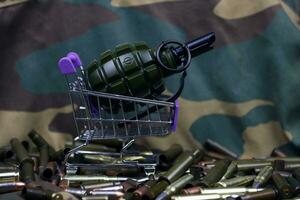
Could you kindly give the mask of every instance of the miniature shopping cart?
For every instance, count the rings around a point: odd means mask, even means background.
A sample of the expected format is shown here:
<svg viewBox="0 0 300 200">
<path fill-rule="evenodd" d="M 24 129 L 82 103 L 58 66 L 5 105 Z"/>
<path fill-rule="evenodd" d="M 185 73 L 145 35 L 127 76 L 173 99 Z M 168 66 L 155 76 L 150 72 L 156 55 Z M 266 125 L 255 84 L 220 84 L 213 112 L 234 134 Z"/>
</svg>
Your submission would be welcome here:
<svg viewBox="0 0 300 200">
<path fill-rule="evenodd" d="M 96 165 L 69 162 L 69 157 L 75 154 L 94 155 L 94 154 L 113 157 L 120 162 L 106 163 L 100 164 L 100 167 L 124 167 L 139 166 L 145 169 L 146 174 L 154 173 L 155 167 L 157 164 L 157 156 L 148 152 L 142 156 L 148 158 L 144 160 L 127 160 L 128 155 L 142 155 L 134 150 L 129 150 L 135 138 L 146 136 L 164 136 L 171 132 L 176 130 L 178 114 L 178 101 L 170 102 L 132 97 L 93 91 L 88 89 L 85 72 L 82 65 L 78 54 L 71 52 L 67 56 L 60 59 L 59 64 L 60 71 L 65 77 L 68 88 L 73 111 L 74 120 L 78 135 L 74 140 L 82 140 L 82 144 L 70 150 L 66 156 L 65 162 L 66 166 L 69 171 L 75 170 L 79 167 L 92 167 Z M 119 152 L 103 152 L 85 151 L 79 150 L 84 146 L 88 145 L 93 140 L 104 140 L 106 139 L 121 139 L 124 141 L 122 150 Z"/>
</svg>

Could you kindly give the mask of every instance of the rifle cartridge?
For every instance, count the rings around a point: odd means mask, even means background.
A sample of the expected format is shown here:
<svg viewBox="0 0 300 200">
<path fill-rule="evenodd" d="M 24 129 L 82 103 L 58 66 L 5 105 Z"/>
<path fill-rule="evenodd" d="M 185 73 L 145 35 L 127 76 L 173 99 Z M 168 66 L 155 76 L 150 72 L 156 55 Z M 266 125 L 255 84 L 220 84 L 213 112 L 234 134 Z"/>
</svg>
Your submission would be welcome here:
<svg viewBox="0 0 300 200">
<path fill-rule="evenodd" d="M 269 188 L 266 189 L 262 191 L 251 193 L 246 193 L 245 195 L 237 197 L 236 199 L 239 200 L 273 200 L 277 198 L 277 194 L 276 190 Z"/>
<path fill-rule="evenodd" d="M 208 171 L 206 176 L 204 176 L 202 182 L 201 180 L 201 184 L 202 184 L 207 187 L 210 186 L 212 186 L 218 182 L 223 176 L 227 170 L 227 169 L 231 162 L 228 160 L 218 160 L 213 168 Z"/>
<path fill-rule="evenodd" d="M 263 168 L 262 169 L 255 178 L 252 186 L 255 188 L 263 187 L 269 180 L 272 176 L 273 171 L 273 167 L 269 166 L 267 166 Z"/>
<path fill-rule="evenodd" d="M 188 184 L 193 178 L 193 175 L 189 174 L 186 174 L 168 186 L 160 195 L 156 197 L 156 200 L 165 200 L 170 199 L 171 196 L 176 193 L 181 189 L 185 187 L 187 183 Z"/>
<path fill-rule="evenodd" d="M 293 196 L 293 189 L 291 185 L 287 182 L 287 180 L 278 173 L 273 173 L 272 177 L 275 187 L 276 187 L 281 198 L 289 198 Z"/>
<path fill-rule="evenodd" d="M 249 175 L 248 176 L 244 176 L 236 177 L 230 179 L 222 180 L 217 183 L 216 182 L 216 186 L 225 187 L 232 187 L 247 186 L 252 183 L 255 177 L 256 176 Z"/>
<path fill-rule="evenodd" d="M 23 146 L 18 139 L 14 138 L 10 141 L 13 150 L 16 154 L 17 159 L 20 164 L 20 180 L 26 183 L 27 183 L 31 182 L 35 180 L 33 170 L 34 164 L 33 160 L 29 157 L 27 152 L 25 148 Z"/>
</svg>

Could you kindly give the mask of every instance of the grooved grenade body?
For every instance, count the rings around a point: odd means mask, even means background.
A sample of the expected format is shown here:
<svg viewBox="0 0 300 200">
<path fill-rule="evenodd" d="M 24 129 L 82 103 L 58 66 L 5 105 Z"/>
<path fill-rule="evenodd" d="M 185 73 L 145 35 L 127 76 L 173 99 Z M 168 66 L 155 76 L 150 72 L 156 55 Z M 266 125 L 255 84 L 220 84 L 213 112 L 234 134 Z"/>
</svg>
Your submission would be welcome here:
<svg viewBox="0 0 300 200">
<path fill-rule="evenodd" d="M 212 48 L 211 45 L 215 39 L 213 32 L 185 44 L 174 42 L 162 43 L 160 47 L 155 50 L 150 48 L 143 42 L 131 44 L 126 44 L 118 45 L 114 51 L 109 50 L 101 54 L 99 62 L 95 60 L 89 66 L 87 70 L 87 79 L 90 89 L 102 92 L 145 98 L 154 98 L 159 96 L 164 90 L 163 78 L 182 71 L 179 70 L 180 66 L 184 65 L 188 66 L 191 58 L 200 54 L 196 52 L 202 53 Z M 177 46 L 169 46 L 166 44 L 177 44 Z"/>
<path fill-rule="evenodd" d="M 101 54 L 99 63 L 95 60 L 88 68 L 87 73 L 90 86 L 93 90 L 117 94 L 147 98 L 160 95 L 164 90 L 163 79 L 167 74 L 157 63 L 155 52 L 144 43 L 141 42 L 130 45 L 131 44 L 125 44 L 117 46 L 114 52 L 109 50 Z M 176 64 L 175 60 L 170 52 L 164 52 L 164 62 L 166 62 L 168 66 L 176 67 Z"/>
</svg>

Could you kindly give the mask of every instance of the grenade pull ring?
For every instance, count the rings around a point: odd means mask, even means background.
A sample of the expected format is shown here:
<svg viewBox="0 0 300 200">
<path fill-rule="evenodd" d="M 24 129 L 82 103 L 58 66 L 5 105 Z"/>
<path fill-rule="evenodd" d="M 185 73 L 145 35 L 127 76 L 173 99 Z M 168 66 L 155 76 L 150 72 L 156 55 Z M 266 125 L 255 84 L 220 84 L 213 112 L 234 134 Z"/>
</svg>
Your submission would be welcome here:
<svg viewBox="0 0 300 200">
<path fill-rule="evenodd" d="M 175 94 L 173 94 L 169 99 L 168 97 L 167 101 L 175 101 L 181 94 L 183 90 L 184 86 L 184 81 L 187 75 L 186 70 L 189 66 L 191 62 L 191 58 L 208 51 L 212 49 L 213 48 L 212 44 L 214 43 L 215 39 L 215 34 L 212 32 L 207 34 L 184 44 L 179 42 L 173 41 L 162 42 L 160 46 L 157 49 L 156 54 L 156 58 L 159 65 L 166 70 L 172 73 L 179 73 L 183 72 L 180 78 L 180 85 L 178 89 Z M 162 61 L 161 56 L 162 56 L 164 51 L 166 51 L 169 50 L 173 55 L 180 65 L 180 67 L 175 69 L 165 65 Z"/>
<path fill-rule="evenodd" d="M 180 96 L 183 90 L 184 86 L 184 81 L 187 75 L 186 70 L 190 65 L 192 56 L 191 57 L 191 53 L 189 49 L 186 45 L 179 42 L 173 41 L 163 41 L 157 49 L 156 54 L 157 62 L 160 64 L 158 65 L 173 73 L 182 73 L 180 80 L 180 85 L 176 92 L 170 97 L 165 101 L 173 102 Z M 170 49 L 173 54 L 175 55 L 176 59 L 180 61 L 181 62 L 180 67 L 175 69 L 170 67 L 169 67 L 162 62 L 161 57 L 162 53 L 167 49 Z M 176 51 L 176 49 L 180 49 L 180 56 Z M 174 44 L 176 45 L 178 46 L 174 46 Z"/>
<path fill-rule="evenodd" d="M 184 44 L 180 43 L 181 42 L 172 41 L 162 42 L 161 44 L 158 48 L 156 52 L 156 58 L 160 66 L 170 72 L 175 73 L 179 73 L 185 71 L 189 66 L 191 62 L 191 58 L 195 57 L 212 49 L 213 47 L 212 45 L 215 41 L 215 34 L 212 32 L 197 38 Z M 181 67 L 176 69 L 170 67 L 165 65 L 162 61 L 161 57 L 166 50 L 168 50 L 172 53 L 174 58 L 180 63 L 177 64 L 181 63 Z"/>
<path fill-rule="evenodd" d="M 171 72 L 175 73 L 179 73 L 185 71 L 189 66 L 191 62 L 191 57 L 192 59 L 191 53 L 189 49 L 186 45 L 176 41 L 163 41 L 157 49 L 156 53 L 156 57 L 158 62 L 160 66 Z M 181 56 L 176 58 L 179 59 L 181 63 L 181 67 L 176 69 L 169 67 L 162 62 L 161 58 L 162 52 L 166 50 L 167 49 L 171 49 L 171 51 L 175 54 L 174 50 L 180 48 L 181 50 Z M 174 44 L 178 46 L 179 47 L 169 46 L 173 44 Z"/>
</svg>

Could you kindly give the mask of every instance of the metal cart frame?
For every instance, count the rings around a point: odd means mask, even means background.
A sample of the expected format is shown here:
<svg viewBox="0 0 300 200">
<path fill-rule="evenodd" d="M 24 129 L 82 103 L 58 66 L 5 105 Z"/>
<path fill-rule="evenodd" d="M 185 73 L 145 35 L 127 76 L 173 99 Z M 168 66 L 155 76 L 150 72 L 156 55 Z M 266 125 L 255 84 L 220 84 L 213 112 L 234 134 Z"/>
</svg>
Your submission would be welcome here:
<svg viewBox="0 0 300 200">
<path fill-rule="evenodd" d="M 70 99 L 73 109 L 73 115 L 76 128 L 78 135 L 74 140 L 83 140 L 84 143 L 70 150 L 66 156 L 65 161 L 66 166 L 70 169 L 82 166 L 91 168 L 91 164 L 78 163 L 74 164 L 67 161 L 72 154 L 91 154 L 115 156 L 121 158 L 122 163 L 106 164 L 102 164 L 101 167 L 120 166 L 130 167 L 131 166 L 139 166 L 144 167 L 146 174 L 153 174 L 157 163 L 157 159 L 149 163 L 142 163 L 135 161 L 128 161 L 123 159 L 124 153 L 129 148 L 136 138 L 148 136 L 164 136 L 176 130 L 178 115 L 178 99 L 174 102 L 161 101 L 107 93 L 100 92 L 89 90 L 87 78 L 79 57 L 77 53 L 71 52 L 59 60 L 59 66 L 60 72 L 64 75 L 68 88 Z M 93 140 L 101 139 L 120 139 L 124 140 L 124 144 L 120 153 L 94 152 L 80 151 L 82 147 L 87 145 Z"/>
</svg>

